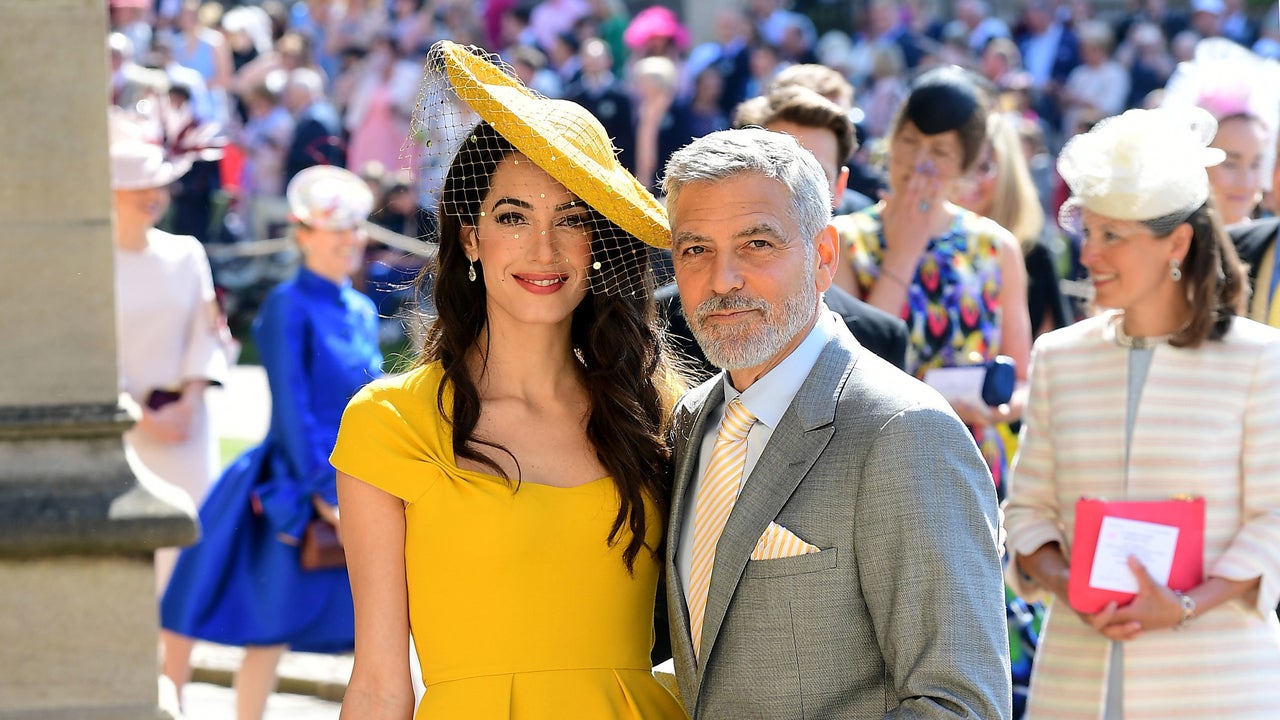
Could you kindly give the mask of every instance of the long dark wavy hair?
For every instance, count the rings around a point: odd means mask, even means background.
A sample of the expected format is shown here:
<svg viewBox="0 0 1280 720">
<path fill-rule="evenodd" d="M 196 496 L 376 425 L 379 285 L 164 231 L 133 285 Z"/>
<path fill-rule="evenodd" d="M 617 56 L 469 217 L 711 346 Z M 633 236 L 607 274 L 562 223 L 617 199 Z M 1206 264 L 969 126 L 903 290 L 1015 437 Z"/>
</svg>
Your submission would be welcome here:
<svg viewBox="0 0 1280 720">
<path fill-rule="evenodd" d="M 595 213 L 592 252 L 600 287 L 626 286 L 639 292 L 613 293 L 589 292 L 572 314 L 571 343 L 591 402 L 586 432 L 599 460 L 613 479 L 621 502 L 607 540 L 611 546 L 619 540 L 624 524 L 631 535 L 622 555 L 628 572 L 633 572 L 635 560 L 646 543 L 645 501 L 651 502 L 665 523 L 673 473 L 665 440 L 677 381 L 656 323 L 651 274 L 644 269 L 608 260 L 626 255 L 606 245 L 640 242 Z M 451 424 L 453 453 L 489 468 L 497 475 L 512 481 L 489 453 L 496 451 L 513 458 L 517 471 L 512 491 L 519 491 L 519 462 L 507 448 L 475 434 L 482 407 L 475 380 L 465 363 L 470 351 L 478 349 L 482 364 L 487 362 L 487 347 L 478 347 L 487 316 L 485 282 L 468 280 L 468 261 L 461 240 L 464 226 L 475 226 L 495 169 L 503 159 L 518 151 L 488 124 L 482 121 L 462 144 L 447 173 L 439 204 L 439 246 L 435 264 L 431 269 L 436 317 L 428 329 L 418 366 L 439 361 L 445 378 L 436 400 L 440 412 Z M 452 387 L 452 407 L 445 407 L 445 386 Z M 657 555 L 662 543 L 649 550 Z M 640 273 L 643 277 L 620 277 Z"/>
<path fill-rule="evenodd" d="M 1192 312 L 1188 325 L 1169 339 L 1169 344 L 1178 347 L 1195 347 L 1206 341 L 1221 340 L 1229 331 L 1234 317 L 1243 313 L 1246 294 L 1246 271 L 1219 216 L 1212 197 L 1182 221 L 1190 225 L 1192 234 L 1187 253 L 1181 265 L 1182 280 Z M 1166 217 L 1144 222 L 1156 237 L 1167 237 L 1181 222 L 1169 227 Z"/>
</svg>

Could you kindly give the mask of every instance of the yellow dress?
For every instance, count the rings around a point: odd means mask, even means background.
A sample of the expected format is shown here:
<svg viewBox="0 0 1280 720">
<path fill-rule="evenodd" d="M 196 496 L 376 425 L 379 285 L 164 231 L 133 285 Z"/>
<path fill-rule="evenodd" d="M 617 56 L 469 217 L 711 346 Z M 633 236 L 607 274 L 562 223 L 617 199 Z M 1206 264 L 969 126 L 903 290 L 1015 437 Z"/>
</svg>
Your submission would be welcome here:
<svg viewBox="0 0 1280 720">
<path fill-rule="evenodd" d="M 358 392 L 346 410 L 331 461 L 334 466 L 405 501 L 406 529 L 405 554 L 410 622 L 427 690 L 414 717 L 424 720 L 448 718 L 538 720 L 556 718 L 686 718 L 680 703 L 652 674 L 650 662 L 655 594 L 660 567 L 651 553 L 641 550 L 632 576 L 621 559 L 628 536 L 624 535 L 611 547 L 606 540 L 618 508 L 618 495 L 609 477 L 568 489 L 525 482 L 516 488 L 497 476 L 457 468 L 453 458 L 450 427 L 438 411 L 437 398 L 443 374 L 438 363 L 375 382 Z M 650 506 L 647 518 L 649 546 L 659 542 L 663 521 Z M 452 407 L 446 390 L 443 407 Z"/>
</svg>

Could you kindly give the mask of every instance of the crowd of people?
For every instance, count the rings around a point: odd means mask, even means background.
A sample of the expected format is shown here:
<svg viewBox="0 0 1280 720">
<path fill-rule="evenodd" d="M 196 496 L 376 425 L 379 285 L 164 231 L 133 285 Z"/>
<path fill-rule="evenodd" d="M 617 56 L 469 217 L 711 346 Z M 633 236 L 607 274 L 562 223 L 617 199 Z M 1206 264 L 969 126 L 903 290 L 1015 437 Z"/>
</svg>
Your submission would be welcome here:
<svg viewBox="0 0 1280 720">
<path fill-rule="evenodd" d="M 1102 18 L 1089 3 L 1028 0 L 1003 19 L 980 0 L 960 0 L 944 18 L 909 0 L 872 0 L 846 25 L 824 31 L 780 0 L 754 0 L 717 11 L 713 39 L 696 45 L 674 11 L 655 5 L 632 14 L 616 0 L 308 0 L 235 4 L 189 0 L 111 0 L 112 132 L 119 285 L 136 296 L 143 276 L 166 277 L 172 298 L 135 298 L 120 308 L 124 370 L 169 358 L 163 372 L 125 373 L 143 420 L 128 439 L 143 466 L 189 492 L 207 530 L 161 585 L 165 672 L 181 687 L 193 637 L 248 646 L 238 716 L 259 718 L 283 648 L 357 649 L 346 717 L 410 717 L 410 635 L 427 689 L 417 713 L 556 716 L 559 701 L 599 717 L 865 717 L 902 711 L 930 717 L 1266 717 L 1280 702 L 1266 676 L 1280 669 L 1276 543 L 1280 541 L 1280 456 L 1263 438 L 1280 430 L 1276 162 L 1280 109 L 1280 16 L 1250 17 L 1238 2 L 1196 0 L 1177 12 L 1154 0 Z M 1132 557 L 1133 601 L 1086 613 L 1070 600 L 1075 501 L 1086 495 L 1139 501 L 1189 494 L 1206 498 L 1203 582 L 1174 591 Z M 255 315 L 253 335 L 271 380 L 272 432 L 213 481 L 201 396 L 223 379 L 234 345 L 201 244 L 247 246 L 285 232 L 299 252 L 298 274 L 272 291 Z M 413 369 L 384 379 L 377 318 L 418 339 Z M 315 521 L 340 529 L 349 568 L 307 566 Z M 1249 664 L 1231 684 L 1209 671 L 1219 645 Z M 200 478 L 176 476 L 159 451 L 199 454 Z M 368 241 L 371 224 L 422 246 L 411 255 Z M 163 306 L 171 317 L 143 337 L 133 319 Z M 663 687 L 649 666 L 672 656 L 676 678 Z M 1009 665 L 1020 648 L 1037 663 Z"/>
</svg>

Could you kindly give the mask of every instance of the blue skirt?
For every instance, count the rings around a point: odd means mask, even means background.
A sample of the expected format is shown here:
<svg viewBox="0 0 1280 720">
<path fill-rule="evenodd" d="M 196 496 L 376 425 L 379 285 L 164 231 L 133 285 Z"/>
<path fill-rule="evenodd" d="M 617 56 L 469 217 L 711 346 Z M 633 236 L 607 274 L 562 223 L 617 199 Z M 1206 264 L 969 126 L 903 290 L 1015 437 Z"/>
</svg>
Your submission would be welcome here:
<svg viewBox="0 0 1280 720">
<path fill-rule="evenodd" d="M 284 464 L 273 460 L 270 444 L 263 444 L 246 452 L 231 464 L 211 489 L 199 512 L 201 539 L 182 551 L 161 601 L 161 627 L 179 634 L 226 645 L 289 645 L 293 650 L 312 652 L 346 652 L 354 646 L 354 617 L 349 581 L 345 567 L 320 570 L 302 570 L 297 546 L 281 539 L 282 535 L 257 508 L 254 497 L 264 485 L 280 485 L 282 478 L 272 477 Z M 300 493 L 299 502 L 310 503 L 310 498 Z"/>
</svg>

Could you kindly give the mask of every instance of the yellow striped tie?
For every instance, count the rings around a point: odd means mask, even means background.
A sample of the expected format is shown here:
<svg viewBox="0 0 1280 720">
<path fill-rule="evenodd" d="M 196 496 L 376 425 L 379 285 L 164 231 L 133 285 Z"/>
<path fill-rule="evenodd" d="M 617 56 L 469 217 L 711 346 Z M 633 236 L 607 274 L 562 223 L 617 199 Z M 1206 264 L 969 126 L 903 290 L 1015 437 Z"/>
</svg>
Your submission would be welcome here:
<svg viewBox="0 0 1280 720">
<path fill-rule="evenodd" d="M 689 581 L 689 610 L 691 634 L 695 654 L 699 653 L 708 590 L 714 564 L 716 547 L 739 492 L 745 465 L 748 433 L 756 419 L 736 397 L 727 405 L 724 418 L 720 425 L 709 463 L 697 493 L 691 569 Z"/>
</svg>

